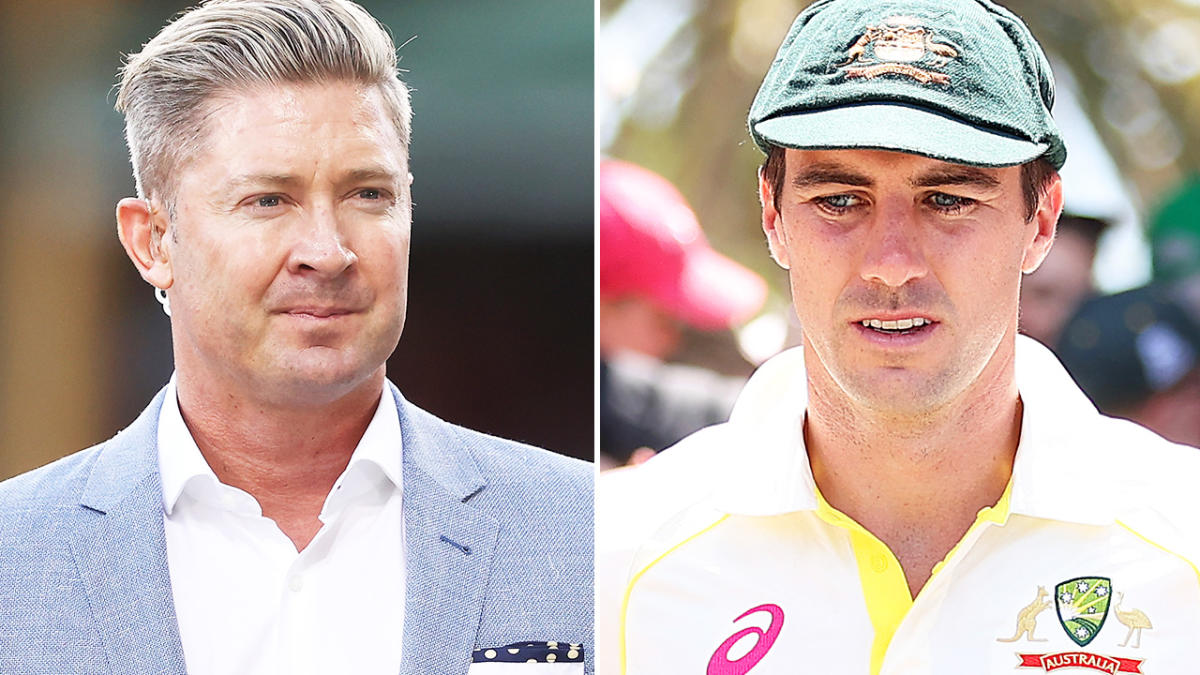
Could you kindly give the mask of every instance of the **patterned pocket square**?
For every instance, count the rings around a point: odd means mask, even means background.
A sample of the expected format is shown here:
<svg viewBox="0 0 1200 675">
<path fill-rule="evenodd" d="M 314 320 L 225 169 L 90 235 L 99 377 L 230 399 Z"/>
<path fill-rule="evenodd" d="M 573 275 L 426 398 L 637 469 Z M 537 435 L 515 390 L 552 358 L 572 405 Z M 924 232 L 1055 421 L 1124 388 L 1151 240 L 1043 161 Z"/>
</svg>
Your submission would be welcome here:
<svg viewBox="0 0 1200 675">
<path fill-rule="evenodd" d="M 498 647 L 489 647 L 473 650 L 472 663 L 502 662 L 507 663 L 582 663 L 584 659 L 583 645 L 549 641 L 547 642 L 520 642 Z"/>
</svg>

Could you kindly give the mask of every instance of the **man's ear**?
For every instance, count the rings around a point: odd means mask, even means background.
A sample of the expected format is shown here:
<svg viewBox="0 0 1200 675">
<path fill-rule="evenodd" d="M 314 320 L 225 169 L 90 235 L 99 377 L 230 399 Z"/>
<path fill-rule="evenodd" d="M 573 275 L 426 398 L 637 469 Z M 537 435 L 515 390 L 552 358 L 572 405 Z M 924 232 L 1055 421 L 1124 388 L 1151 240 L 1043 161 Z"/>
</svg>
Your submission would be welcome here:
<svg viewBox="0 0 1200 675">
<path fill-rule="evenodd" d="M 759 193 L 762 210 L 762 227 L 767 239 L 771 255 L 778 265 L 785 269 L 790 269 L 786 241 L 786 232 L 783 227 L 779 211 L 776 207 L 773 189 L 766 178 L 764 171 L 760 168 L 758 173 L 759 183 Z"/>
<path fill-rule="evenodd" d="M 118 203 L 116 211 L 119 239 L 127 254 L 144 280 L 157 288 L 165 290 L 173 284 L 173 275 L 164 239 L 167 232 L 168 218 L 162 210 L 156 208 L 147 200 L 135 198 L 124 198 Z"/>
<path fill-rule="evenodd" d="M 1029 274 L 1036 270 L 1041 264 L 1047 255 L 1053 242 L 1057 223 L 1063 209 L 1063 197 L 1061 177 L 1055 172 L 1040 197 L 1038 207 L 1033 219 L 1029 224 L 1031 237 L 1026 245 L 1021 266 L 1022 273 Z"/>
</svg>

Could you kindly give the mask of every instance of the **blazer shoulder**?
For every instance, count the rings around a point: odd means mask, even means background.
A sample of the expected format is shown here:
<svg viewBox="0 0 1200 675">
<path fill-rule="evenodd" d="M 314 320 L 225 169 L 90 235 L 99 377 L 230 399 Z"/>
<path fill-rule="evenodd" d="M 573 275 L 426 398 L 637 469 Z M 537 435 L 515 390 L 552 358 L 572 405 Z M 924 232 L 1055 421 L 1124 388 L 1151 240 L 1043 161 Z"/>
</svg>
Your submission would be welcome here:
<svg viewBox="0 0 1200 675">
<path fill-rule="evenodd" d="M 15 511 L 31 508 L 42 509 L 63 505 L 75 506 L 99 455 L 105 444 L 101 443 L 86 449 L 81 450 L 38 468 L 0 482 L 0 518 Z"/>
<path fill-rule="evenodd" d="M 0 482 L 0 557 L 5 557 L 18 551 L 45 544 L 53 539 L 51 533 L 59 530 L 80 515 L 80 498 L 103 445 L 101 444 L 64 457 L 42 467 Z"/>
<path fill-rule="evenodd" d="M 542 490 L 575 494 L 590 500 L 593 489 L 592 463 L 561 455 L 541 448 L 449 424 L 471 452 L 490 485 L 505 488 L 536 487 Z"/>
</svg>

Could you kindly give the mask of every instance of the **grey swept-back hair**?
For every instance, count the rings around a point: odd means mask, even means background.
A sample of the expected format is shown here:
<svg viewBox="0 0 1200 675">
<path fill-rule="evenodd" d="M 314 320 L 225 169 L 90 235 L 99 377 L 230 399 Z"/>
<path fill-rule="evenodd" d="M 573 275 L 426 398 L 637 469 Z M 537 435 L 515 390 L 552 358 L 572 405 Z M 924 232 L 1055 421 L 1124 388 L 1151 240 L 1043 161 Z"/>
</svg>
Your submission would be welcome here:
<svg viewBox="0 0 1200 675">
<path fill-rule="evenodd" d="M 126 136 L 139 197 L 158 198 L 172 215 L 177 185 L 173 174 L 200 151 L 205 137 L 205 120 L 214 96 L 251 89 L 257 86 L 335 81 L 348 81 L 378 87 L 404 149 L 409 146 L 411 110 L 408 87 L 399 79 L 395 46 L 387 30 L 360 6 L 347 0 L 210 0 L 177 16 L 137 53 L 129 55 L 121 71 L 116 108 L 126 116 Z"/>
</svg>

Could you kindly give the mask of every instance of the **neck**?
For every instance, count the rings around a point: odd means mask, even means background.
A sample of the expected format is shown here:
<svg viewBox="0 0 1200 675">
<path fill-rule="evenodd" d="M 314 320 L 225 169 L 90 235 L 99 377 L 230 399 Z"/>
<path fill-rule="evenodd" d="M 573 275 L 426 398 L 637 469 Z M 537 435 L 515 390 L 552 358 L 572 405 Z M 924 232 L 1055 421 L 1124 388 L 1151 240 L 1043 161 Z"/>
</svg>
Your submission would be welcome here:
<svg viewBox="0 0 1200 675">
<path fill-rule="evenodd" d="M 382 368 L 365 383 L 338 399 L 321 405 L 299 405 L 291 407 L 263 403 L 252 396 L 178 372 L 176 382 L 179 405 L 184 421 L 207 463 L 222 483 L 247 491 L 260 503 L 264 516 L 273 519 L 300 551 L 310 542 L 320 528 L 319 513 L 330 490 L 348 464 L 380 401 L 383 384 Z"/>
<path fill-rule="evenodd" d="M 897 555 L 914 595 L 926 582 L 934 564 L 943 559 L 973 523 L 979 510 L 996 503 L 1008 485 L 1020 433 L 1021 405 L 1016 386 L 1011 349 L 995 357 L 966 391 L 938 408 L 916 414 L 865 409 L 847 398 L 813 358 L 809 376 L 810 395 L 804 432 L 815 481 L 826 500 L 875 535 Z"/>
</svg>

